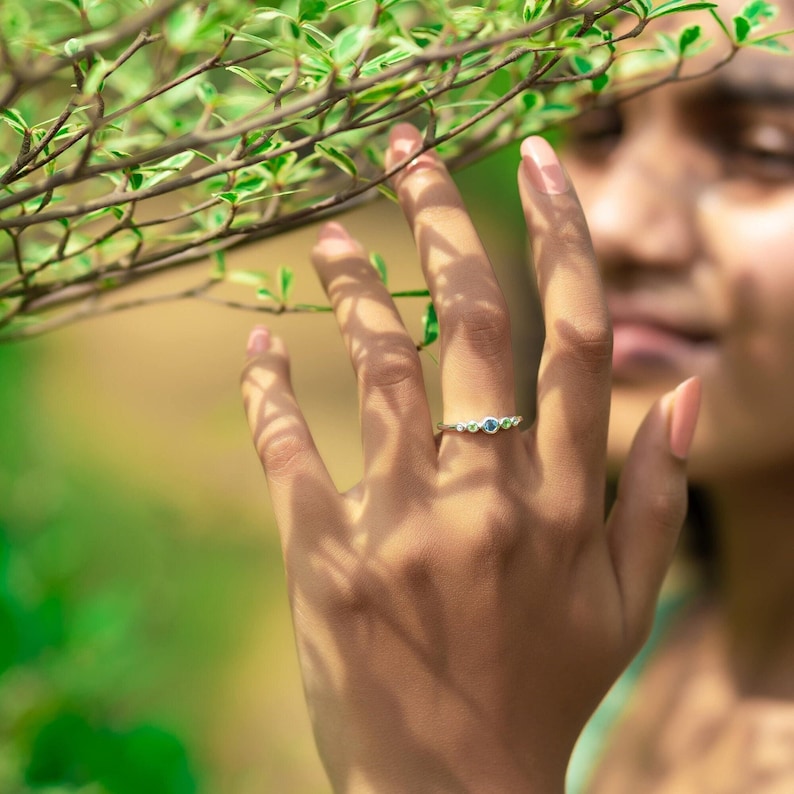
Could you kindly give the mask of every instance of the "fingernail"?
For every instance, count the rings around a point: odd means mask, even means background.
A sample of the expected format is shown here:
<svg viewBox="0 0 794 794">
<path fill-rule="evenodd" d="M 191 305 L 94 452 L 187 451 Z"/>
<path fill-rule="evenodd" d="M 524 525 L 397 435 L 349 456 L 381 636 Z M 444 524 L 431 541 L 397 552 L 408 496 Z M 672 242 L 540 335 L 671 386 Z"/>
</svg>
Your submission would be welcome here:
<svg viewBox="0 0 794 794">
<path fill-rule="evenodd" d="M 521 145 L 520 151 L 525 172 L 533 187 L 539 192 L 551 195 L 558 195 L 568 191 L 569 185 L 566 175 L 554 150 L 546 140 L 538 136 L 533 136 L 524 140 Z"/>
<path fill-rule="evenodd" d="M 321 227 L 318 234 L 318 245 L 324 254 L 328 255 L 347 254 L 356 251 L 356 242 L 342 225 L 336 222 L 328 222 Z"/>
<path fill-rule="evenodd" d="M 423 167 L 432 166 L 437 162 L 437 155 L 430 150 L 417 155 L 424 142 L 423 136 L 417 128 L 410 124 L 402 123 L 396 125 L 390 132 L 389 143 L 386 159 L 386 168 L 391 168 L 416 154 L 415 158 L 393 178 L 399 181 L 408 171 L 415 171 Z"/>
<path fill-rule="evenodd" d="M 669 426 L 669 443 L 672 454 L 682 461 L 688 458 L 697 423 L 701 398 L 701 382 L 699 378 L 693 376 L 678 386 L 674 393 Z"/>
<path fill-rule="evenodd" d="M 259 325 L 253 328 L 249 336 L 247 344 L 247 354 L 251 356 L 266 352 L 270 346 L 270 332 L 267 327 Z"/>
<path fill-rule="evenodd" d="M 419 151 L 422 145 L 423 139 L 421 134 L 417 128 L 410 124 L 405 123 L 401 123 L 396 125 L 391 129 L 389 139 L 389 150 L 395 161 L 403 160 Z"/>
</svg>

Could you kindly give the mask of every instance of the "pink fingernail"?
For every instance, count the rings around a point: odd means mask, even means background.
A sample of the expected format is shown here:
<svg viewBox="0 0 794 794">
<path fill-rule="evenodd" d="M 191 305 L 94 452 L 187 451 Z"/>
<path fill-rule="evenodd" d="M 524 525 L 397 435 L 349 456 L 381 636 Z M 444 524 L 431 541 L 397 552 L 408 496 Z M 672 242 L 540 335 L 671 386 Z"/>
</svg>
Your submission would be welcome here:
<svg viewBox="0 0 794 794">
<path fill-rule="evenodd" d="M 355 251 L 357 247 L 356 242 L 342 225 L 336 222 L 328 222 L 321 227 L 318 234 L 318 245 L 324 254 L 329 255 L 347 254 Z"/>
<path fill-rule="evenodd" d="M 386 168 L 391 168 L 416 154 L 413 160 L 393 178 L 398 182 L 405 174 L 429 167 L 435 166 L 438 161 L 437 155 L 432 151 L 427 151 L 417 155 L 424 142 L 423 136 L 417 128 L 410 124 L 402 123 L 396 125 L 390 132 L 389 147 L 386 157 Z"/>
<path fill-rule="evenodd" d="M 253 328 L 249 336 L 247 344 L 247 354 L 251 356 L 266 352 L 270 346 L 270 332 L 267 327 L 259 325 Z"/>
<path fill-rule="evenodd" d="M 693 377 L 680 384 L 675 390 L 669 429 L 669 443 L 672 454 L 682 461 L 687 459 L 696 428 L 701 398 L 701 380 L 697 377 Z"/>
<path fill-rule="evenodd" d="M 534 188 L 539 192 L 551 195 L 558 195 L 567 192 L 569 188 L 568 180 L 557 156 L 550 144 L 540 136 L 533 136 L 524 140 L 521 145 L 520 151 L 525 172 Z"/>
<path fill-rule="evenodd" d="M 421 134 L 417 128 L 410 124 L 405 123 L 401 123 L 394 126 L 390 132 L 389 141 L 389 146 L 390 152 L 395 161 L 403 160 L 419 151 L 422 145 L 423 139 Z"/>
</svg>

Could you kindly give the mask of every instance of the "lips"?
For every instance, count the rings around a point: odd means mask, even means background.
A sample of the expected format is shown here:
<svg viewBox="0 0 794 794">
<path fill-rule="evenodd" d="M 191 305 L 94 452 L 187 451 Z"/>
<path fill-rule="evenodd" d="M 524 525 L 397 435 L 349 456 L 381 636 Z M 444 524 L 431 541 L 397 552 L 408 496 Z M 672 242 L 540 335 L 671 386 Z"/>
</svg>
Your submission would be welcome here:
<svg viewBox="0 0 794 794">
<path fill-rule="evenodd" d="M 613 373 L 617 378 L 638 376 L 666 372 L 684 375 L 702 371 L 705 364 L 704 357 L 713 353 L 717 337 L 699 318 L 682 316 L 672 311 L 655 310 L 651 311 L 610 304 L 613 328 Z"/>
</svg>

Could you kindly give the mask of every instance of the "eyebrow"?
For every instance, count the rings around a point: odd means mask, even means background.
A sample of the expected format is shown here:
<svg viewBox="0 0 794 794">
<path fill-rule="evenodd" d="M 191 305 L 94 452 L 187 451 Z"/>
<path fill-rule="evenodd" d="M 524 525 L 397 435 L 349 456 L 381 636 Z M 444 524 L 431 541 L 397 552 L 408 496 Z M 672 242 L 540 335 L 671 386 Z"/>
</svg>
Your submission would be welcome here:
<svg viewBox="0 0 794 794">
<path fill-rule="evenodd" d="M 755 80 L 752 75 L 739 77 L 737 75 L 717 74 L 707 91 L 715 100 L 753 105 L 773 105 L 787 107 L 794 106 L 794 87 L 790 80 L 778 82 L 766 75 Z"/>
</svg>

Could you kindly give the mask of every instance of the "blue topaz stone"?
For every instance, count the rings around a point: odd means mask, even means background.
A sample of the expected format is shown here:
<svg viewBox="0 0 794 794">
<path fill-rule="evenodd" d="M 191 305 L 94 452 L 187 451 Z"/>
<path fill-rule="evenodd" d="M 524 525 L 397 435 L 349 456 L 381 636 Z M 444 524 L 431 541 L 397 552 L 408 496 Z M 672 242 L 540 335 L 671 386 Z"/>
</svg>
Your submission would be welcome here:
<svg viewBox="0 0 794 794">
<path fill-rule="evenodd" d="M 485 433 L 492 434 L 496 433 L 500 429 L 500 424 L 499 420 L 494 417 L 487 417 L 482 420 L 481 427 Z"/>
</svg>

